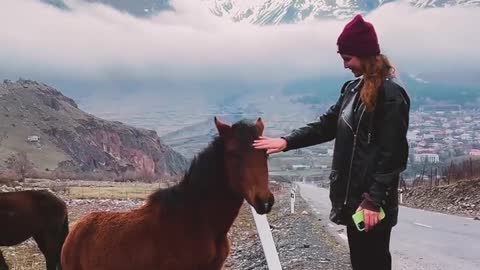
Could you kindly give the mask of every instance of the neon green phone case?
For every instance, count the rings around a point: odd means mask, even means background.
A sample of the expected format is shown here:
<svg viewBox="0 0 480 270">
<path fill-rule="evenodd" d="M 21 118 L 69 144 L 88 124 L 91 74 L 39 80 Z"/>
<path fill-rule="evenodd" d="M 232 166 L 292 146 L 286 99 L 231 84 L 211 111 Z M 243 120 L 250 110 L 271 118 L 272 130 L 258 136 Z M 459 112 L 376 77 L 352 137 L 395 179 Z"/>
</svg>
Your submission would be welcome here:
<svg viewBox="0 0 480 270">
<path fill-rule="evenodd" d="M 361 211 L 359 211 L 352 215 L 352 220 L 353 218 L 354 223 L 359 231 L 364 231 L 365 227 L 364 219 L 364 215 L 363 210 Z M 383 220 L 385 217 L 385 213 L 383 209 L 384 208 L 380 208 L 380 220 Z"/>
</svg>

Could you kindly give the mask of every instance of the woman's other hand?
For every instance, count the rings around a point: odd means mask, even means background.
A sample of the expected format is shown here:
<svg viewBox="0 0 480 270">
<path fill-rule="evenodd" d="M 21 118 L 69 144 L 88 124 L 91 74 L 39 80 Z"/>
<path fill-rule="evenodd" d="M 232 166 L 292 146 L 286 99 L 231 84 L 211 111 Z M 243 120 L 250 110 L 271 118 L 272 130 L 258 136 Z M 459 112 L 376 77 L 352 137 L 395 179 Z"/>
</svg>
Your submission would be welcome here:
<svg viewBox="0 0 480 270">
<path fill-rule="evenodd" d="M 373 211 L 359 207 L 356 212 L 361 211 L 363 210 L 364 216 L 365 231 L 368 232 L 368 231 L 373 229 L 375 225 L 379 223 L 380 219 L 380 212 Z"/>
</svg>

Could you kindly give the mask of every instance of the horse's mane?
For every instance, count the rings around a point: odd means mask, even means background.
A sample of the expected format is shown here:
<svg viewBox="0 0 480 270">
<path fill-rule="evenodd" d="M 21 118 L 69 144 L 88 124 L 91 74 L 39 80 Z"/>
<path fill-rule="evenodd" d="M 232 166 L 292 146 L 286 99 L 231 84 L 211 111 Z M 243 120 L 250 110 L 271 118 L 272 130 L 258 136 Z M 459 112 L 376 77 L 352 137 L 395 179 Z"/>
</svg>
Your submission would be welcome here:
<svg viewBox="0 0 480 270">
<path fill-rule="evenodd" d="M 224 141 L 221 137 L 217 136 L 209 145 L 194 158 L 188 170 L 182 179 L 177 185 L 164 189 L 160 189 L 151 194 L 148 199 L 149 203 L 159 202 L 173 204 L 179 204 L 187 199 L 209 198 L 209 195 L 216 192 L 221 188 L 225 188 L 225 181 L 224 160 L 225 156 L 224 151 Z M 239 144 L 239 149 L 246 150 L 250 148 L 253 141 L 257 136 L 257 131 L 255 125 L 246 121 L 240 121 L 232 125 L 233 135 Z"/>
</svg>

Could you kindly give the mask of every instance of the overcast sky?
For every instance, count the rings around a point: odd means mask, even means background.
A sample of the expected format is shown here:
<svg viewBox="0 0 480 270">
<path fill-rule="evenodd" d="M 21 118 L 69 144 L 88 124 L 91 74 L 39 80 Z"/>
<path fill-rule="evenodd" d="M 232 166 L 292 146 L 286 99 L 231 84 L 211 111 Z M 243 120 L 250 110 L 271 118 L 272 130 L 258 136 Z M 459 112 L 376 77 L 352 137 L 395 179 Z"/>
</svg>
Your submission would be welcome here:
<svg viewBox="0 0 480 270">
<path fill-rule="evenodd" d="M 346 22 L 336 20 L 311 22 L 294 25 L 268 26 L 257 26 L 246 23 L 235 23 L 211 15 L 200 1 L 186 0 L 173 1 L 176 12 L 164 12 L 151 19 L 138 19 L 103 5 L 81 4 L 70 1 L 72 11 L 63 11 L 33 0 L 2 0 L 0 11 L 0 68 L 4 78 L 16 79 L 20 76 L 39 80 L 55 78 L 81 80 L 112 80 L 116 78 L 140 80 L 180 80 L 185 81 L 210 80 L 281 81 L 309 77 L 346 74 L 336 53 L 336 38 Z M 480 8 L 454 8 L 416 9 L 400 3 L 393 3 L 384 6 L 369 14 L 365 19 L 375 24 L 383 52 L 390 56 L 400 70 L 415 74 L 420 72 L 479 69 L 480 55 L 478 48 L 480 41 Z"/>
</svg>

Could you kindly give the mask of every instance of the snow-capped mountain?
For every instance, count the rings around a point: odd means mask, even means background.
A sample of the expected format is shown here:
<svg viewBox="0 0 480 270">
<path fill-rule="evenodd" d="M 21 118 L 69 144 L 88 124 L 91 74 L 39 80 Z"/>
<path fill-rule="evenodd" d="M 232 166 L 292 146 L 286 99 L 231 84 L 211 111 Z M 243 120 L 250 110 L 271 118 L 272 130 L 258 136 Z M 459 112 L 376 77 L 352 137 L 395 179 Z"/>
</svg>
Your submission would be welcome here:
<svg viewBox="0 0 480 270">
<path fill-rule="evenodd" d="M 227 17 L 235 21 L 247 21 L 256 24 L 264 25 L 269 24 L 296 23 L 302 21 L 321 18 L 347 18 L 359 13 L 364 13 L 374 9 L 386 2 L 389 2 L 393 0 L 251 0 L 247 1 L 243 0 L 203 0 L 209 7 L 213 14 L 223 17 Z"/>
<path fill-rule="evenodd" d="M 468 7 L 471 6 L 480 6 L 480 0 L 409 0 L 408 2 L 414 6 L 420 8 L 436 8 L 441 7 L 460 6 Z"/>
<path fill-rule="evenodd" d="M 170 2 L 169 0 L 122 0 L 124 1 L 116 0 L 81 0 L 83 1 L 93 3 L 99 3 L 107 5 L 112 7 L 123 12 L 126 12 L 132 15 L 140 17 L 148 17 L 154 15 L 160 11 L 168 9 L 171 9 Z M 61 0 L 39 0 L 42 2 L 64 9 L 68 9 L 67 1 Z"/>
<path fill-rule="evenodd" d="M 407 1 L 412 5 L 419 8 L 435 8 L 453 6 L 480 6 L 480 0 L 190 0 L 193 1 L 200 1 L 216 16 L 227 18 L 235 22 L 239 22 L 243 21 L 261 25 L 296 23 L 309 20 L 331 18 L 344 19 L 352 17 L 357 13 L 365 14 L 386 3 L 396 1 Z M 82 0 L 88 2 L 95 2 L 109 5 L 119 10 L 141 17 L 148 17 L 154 15 L 160 11 L 167 9 L 172 9 L 171 0 L 134 0 Z M 68 8 L 63 0 L 39 0 L 41 1 L 62 8 Z"/>
<path fill-rule="evenodd" d="M 271 24 L 296 23 L 307 20 L 315 19 L 330 18 L 344 19 L 352 17 L 359 13 L 364 14 L 386 3 L 400 0 L 201 0 L 206 4 L 213 14 L 222 17 L 228 18 L 236 22 L 245 21 L 256 24 L 264 25 Z M 415 7 L 424 8 L 430 8 L 452 6 L 480 6 L 480 0 L 406 0 Z"/>
</svg>

